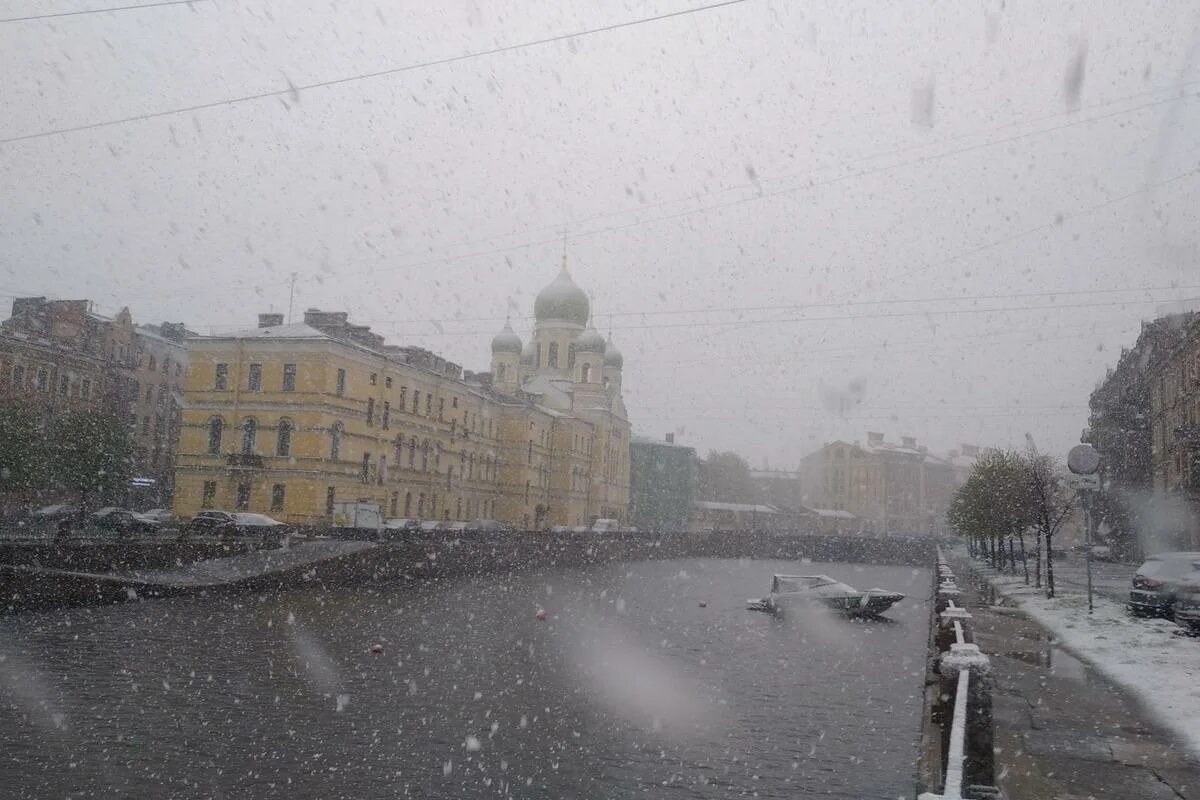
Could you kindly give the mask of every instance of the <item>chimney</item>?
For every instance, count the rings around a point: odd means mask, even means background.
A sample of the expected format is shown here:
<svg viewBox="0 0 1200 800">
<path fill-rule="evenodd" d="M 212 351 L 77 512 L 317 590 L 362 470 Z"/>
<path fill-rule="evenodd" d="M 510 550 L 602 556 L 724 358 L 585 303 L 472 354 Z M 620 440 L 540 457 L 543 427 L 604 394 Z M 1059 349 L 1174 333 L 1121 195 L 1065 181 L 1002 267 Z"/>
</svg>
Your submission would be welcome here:
<svg viewBox="0 0 1200 800">
<path fill-rule="evenodd" d="M 667 443 L 674 444 L 674 433 L 667 433 L 665 437 Z"/>
<path fill-rule="evenodd" d="M 901 439 L 903 447 L 910 449 L 916 449 L 916 441 L 915 437 L 903 436 Z"/>
<path fill-rule="evenodd" d="M 264 328 L 283 325 L 283 314 L 279 313 L 260 313 L 258 316 L 258 328 Z"/>
</svg>

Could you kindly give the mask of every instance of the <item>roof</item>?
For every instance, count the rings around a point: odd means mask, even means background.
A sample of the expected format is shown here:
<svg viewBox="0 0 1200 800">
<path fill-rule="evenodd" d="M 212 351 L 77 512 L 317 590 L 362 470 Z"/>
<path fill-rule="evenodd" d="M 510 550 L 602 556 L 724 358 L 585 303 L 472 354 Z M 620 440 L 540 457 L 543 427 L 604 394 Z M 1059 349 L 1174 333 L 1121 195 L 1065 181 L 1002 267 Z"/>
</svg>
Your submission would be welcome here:
<svg viewBox="0 0 1200 800">
<path fill-rule="evenodd" d="M 334 339 L 330 335 L 305 323 L 301 322 L 281 325 L 256 328 L 207 338 L 265 338 L 288 339 Z"/>
<path fill-rule="evenodd" d="M 635 444 L 641 446 L 650 446 L 681 449 L 693 451 L 696 449 L 692 446 L 663 440 L 640 435 L 632 435 L 630 440 L 631 444 Z"/>
<path fill-rule="evenodd" d="M 693 501 L 693 507 L 705 510 L 760 513 L 767 514 L 777 514 L 776 509 L 772 506 L 760 504 L 751 504 L 733 503 L 713 501 Z"/>
</svg>

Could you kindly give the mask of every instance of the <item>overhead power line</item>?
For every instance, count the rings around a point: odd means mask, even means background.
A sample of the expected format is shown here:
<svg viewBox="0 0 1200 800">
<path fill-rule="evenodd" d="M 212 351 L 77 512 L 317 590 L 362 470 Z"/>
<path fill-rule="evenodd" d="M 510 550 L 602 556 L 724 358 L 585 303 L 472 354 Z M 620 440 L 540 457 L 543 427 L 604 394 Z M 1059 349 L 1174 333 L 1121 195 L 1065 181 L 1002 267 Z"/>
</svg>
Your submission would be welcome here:
<svg viewBox="0 0 1200 800">
<path fill-rule="evenodd" d="M 185 113 L 290 95 L 313 89 L 333 87 L 359 81 L 368 80 L 520 50 L 618 30 L 644 24 L 742 4 L 749 0 L 724 0 L 715 3 L 598 27 L 428 61 L 306 84 L 214 101 L 79 125 L 53 129 L 0 139 L 0 144 L 9 144 L 52 136 L 98 129 Z"/>
<path fill-rule="evenodd" d="M 205 2 L 208 0 L 163 0 L 159 2 L 153 2 L 140 4 L 59 12 L 8 18 L 0 18 L 0 23 L 33 21 L 46 19 L 117 12 L 177 5 L 190 5 L 201 2 Z"/>
</svg>

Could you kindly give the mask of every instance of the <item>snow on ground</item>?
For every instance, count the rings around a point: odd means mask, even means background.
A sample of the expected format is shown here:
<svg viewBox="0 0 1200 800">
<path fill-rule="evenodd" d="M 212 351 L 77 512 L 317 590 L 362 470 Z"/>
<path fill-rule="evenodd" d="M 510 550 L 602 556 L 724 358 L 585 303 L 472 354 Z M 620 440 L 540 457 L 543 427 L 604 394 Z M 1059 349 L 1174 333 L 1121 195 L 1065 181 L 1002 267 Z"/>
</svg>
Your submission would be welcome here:
<svg viewBox="0 0 1200 800">
<path fill-rule="evenodd" d="M 1158 723 L 1177 734 L 1194 755 L 1200 756 L 1200 639 L 1177 635 L 1181 629 L 1169 620 L 1134 618 L 1127 613 L 1123 604 L 1102 596 L 1094 596 L 1094 613 L 1088 615 L 1086 594 L 1073 586 L 1058 585 L 1056 599 L 1046 599 L 1044 590 L 1025 585 L 1022 578 L 998 573 L 994 570 L 975 561 L 974 567 L 994 585 L 998 593 L 1006 597 L 1055 636 L 1063 647 L 1091 665 L 1111 681 L 1134 694 Z"/>
</svg>

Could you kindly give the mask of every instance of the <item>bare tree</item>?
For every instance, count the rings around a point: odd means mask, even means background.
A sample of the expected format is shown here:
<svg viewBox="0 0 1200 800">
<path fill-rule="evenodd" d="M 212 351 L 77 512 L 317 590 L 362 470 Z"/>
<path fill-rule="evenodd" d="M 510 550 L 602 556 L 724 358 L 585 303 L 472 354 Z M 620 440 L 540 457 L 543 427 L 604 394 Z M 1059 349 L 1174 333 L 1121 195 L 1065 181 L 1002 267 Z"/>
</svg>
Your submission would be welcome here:
<svg viewBox="0 0 1200 800">
<path fill-rule="evenodd" d="M 1054 536 L 1071 514 L 1074 508 L 1073 497 L 1064 484 L 1061 464 L 1051 456 L 1039 453 L 1032 446 L 1024 458 L 1029 502 L 1038 536 L 1039 561 L 1043 541 L 1045 545 L 1046 581 L 1047 597 L 1055 597 L 1055 588 L 1053 566 L 1053 544 Z"/>
</svg>

